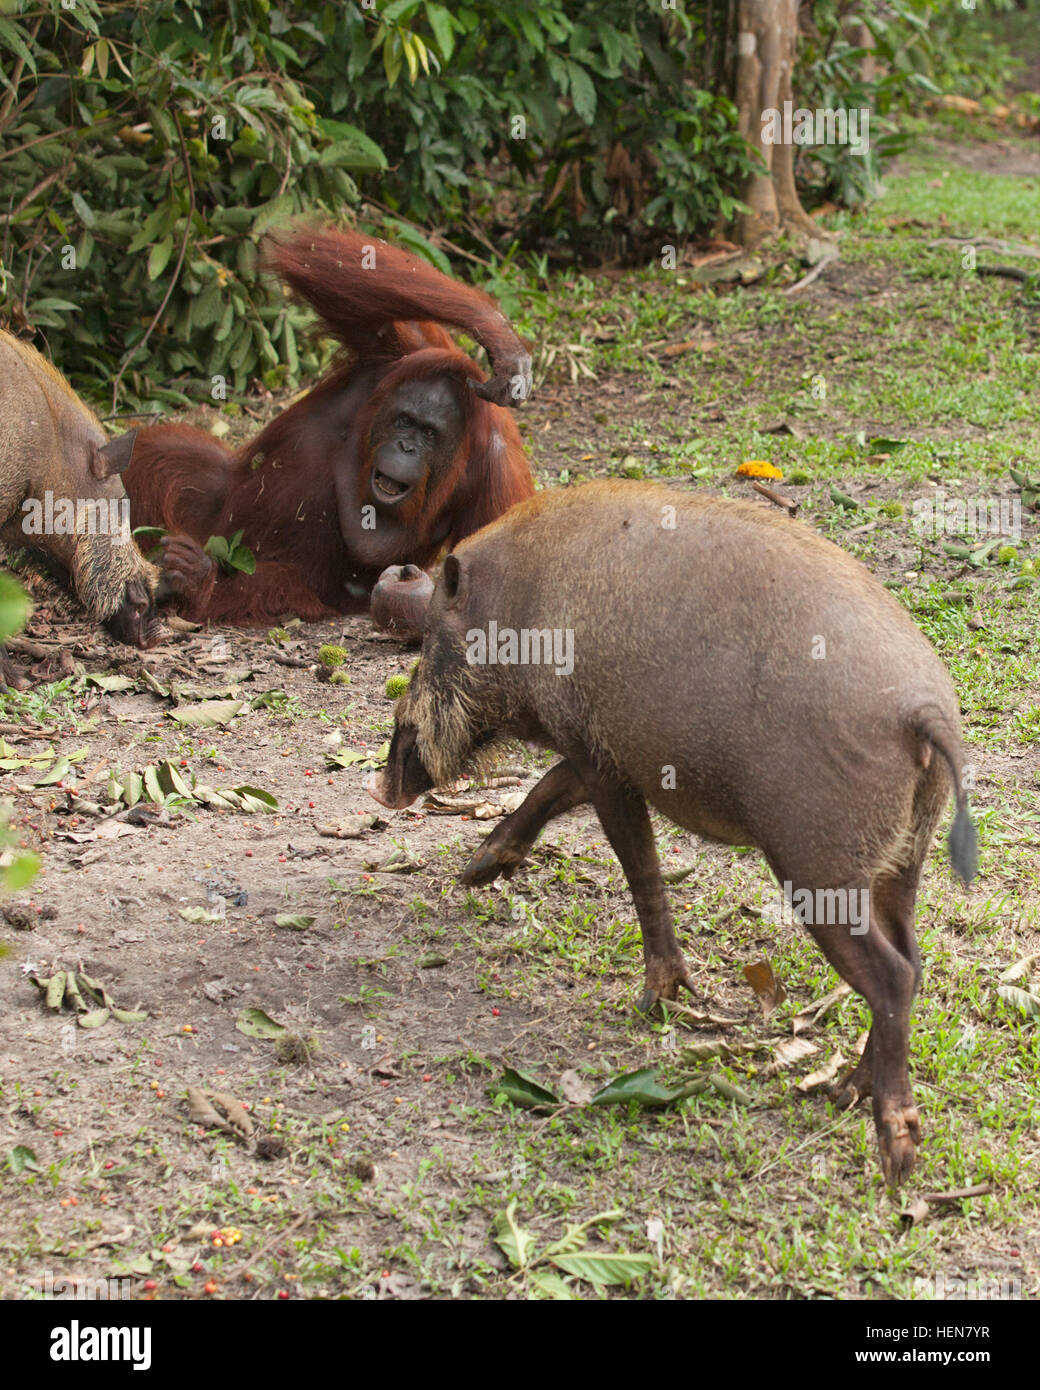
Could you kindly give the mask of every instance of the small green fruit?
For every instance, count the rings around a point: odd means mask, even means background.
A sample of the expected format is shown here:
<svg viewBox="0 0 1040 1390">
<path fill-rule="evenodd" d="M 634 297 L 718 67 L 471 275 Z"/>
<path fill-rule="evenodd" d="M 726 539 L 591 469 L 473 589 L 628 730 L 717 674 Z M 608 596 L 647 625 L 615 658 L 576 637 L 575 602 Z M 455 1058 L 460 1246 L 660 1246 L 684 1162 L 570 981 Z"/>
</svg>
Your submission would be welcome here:
<svg viewBox="0 0 1040 1390">
<path fill-rule="evenodd" d="M 348 652 L 340 646 L 329 644 L 325 644 L 320 647 L 318 654 L 318 660 L 324 667 L 333 668 L 342 666 L 347 659 Z"/>
</svg>

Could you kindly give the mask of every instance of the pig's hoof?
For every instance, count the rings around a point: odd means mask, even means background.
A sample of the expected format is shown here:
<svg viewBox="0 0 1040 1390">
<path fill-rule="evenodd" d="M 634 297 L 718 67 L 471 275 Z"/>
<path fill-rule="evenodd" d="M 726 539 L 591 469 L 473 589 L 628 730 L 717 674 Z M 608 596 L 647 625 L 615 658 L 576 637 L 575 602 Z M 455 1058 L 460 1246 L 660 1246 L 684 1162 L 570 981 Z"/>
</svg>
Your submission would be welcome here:
<svg viewBox="0 0 1040 1390">
<path fill-rule="evenodd" d="M 827 1093 L 829 1099 L 840 1110 L 850 1109 L 872 1095 L 872 1077 L 869 1068 L 864 1069 L 861 1064 L 843 1078 L 833 1083 Z"/>
<path fill-rule="evenodd" d="M 649 1014 L 657 1003 L 660 996 L 656 990 L 646 987 L 644 991 L 636 1005 L 636 1011 L 641 1014 Z"/>
<path fill-rule="evenodd" d="M 498 878 L 510 879 L 523 860 L 507 851 L 497 851 L 492 848 L 484 847 L 475 853 L 460 876 L 459 882 L 466 886 L 486 886 Z"/>
<path fill-rule="evenodd" d="M 638 1013 L 648 1014 L 659 1000 L 676 1001 L 681 987 L 691 993 L 697 993 L 684 960 L 680 958 L 678 962 L 653 967 L 647 971 L 644 991 L 636 1006 Z"/>
<path fill-rule="evenodd" d="M 892 1107 L 876 1115 L 876 1122 L 883 1172 L 887 1184 L 894 1189 L 907 1180 L 914 1169 L 917 1145 L 920 1141 L 920 1123 L 916 1105 L 911 1104 L 901 1107 Z"/>
<path fill-rule="evenodd" d="M 831 1085 L 826 1094 L 838 1110 L 846 1110 L 854 1107 L 869 1094 L 869 1089 L 864 1094 L 854 1083 L 851 1077 Z"/>
</svg>

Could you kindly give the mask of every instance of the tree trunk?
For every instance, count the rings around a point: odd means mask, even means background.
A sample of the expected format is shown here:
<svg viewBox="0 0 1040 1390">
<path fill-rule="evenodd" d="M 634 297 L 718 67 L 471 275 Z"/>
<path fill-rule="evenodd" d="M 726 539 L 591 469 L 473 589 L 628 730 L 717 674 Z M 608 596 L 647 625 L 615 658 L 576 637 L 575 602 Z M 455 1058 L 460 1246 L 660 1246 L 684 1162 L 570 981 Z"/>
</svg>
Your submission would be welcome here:
<svg viewBox="0 0 1040 1390">
<path fill-rule="evenodd" d="M 874 55 L 875 41 L 873 33 L 867 25 L 859 20 L 854 20 L 848 34 L 849 40 L 857 47 L 867 50 L 860 62 L 859 76 L 861 81 L 866 84 L 873 83 L 881 74 Z"/>
<path fill-rule="evenodd" d="M 761 168 L 750 177 L 743 194 L 750 211 L 737 217 L 736 240 L 751 248 L 784 230 L 803 237 L 822 235 L 802 207 L 796 190 L 793 165 L 794 149 L 790 143 L 767 143 L 762 136 L 767 126 L 762 113 L 772 110 L 783 114 L 785 101 L 792 101 L 792 72 L 796 55 L 798 0 L 740 0 L 738 11 L 737 58 L 735 101 L 739 110 L 739 130 L 761 161 Z"/>
</svg>

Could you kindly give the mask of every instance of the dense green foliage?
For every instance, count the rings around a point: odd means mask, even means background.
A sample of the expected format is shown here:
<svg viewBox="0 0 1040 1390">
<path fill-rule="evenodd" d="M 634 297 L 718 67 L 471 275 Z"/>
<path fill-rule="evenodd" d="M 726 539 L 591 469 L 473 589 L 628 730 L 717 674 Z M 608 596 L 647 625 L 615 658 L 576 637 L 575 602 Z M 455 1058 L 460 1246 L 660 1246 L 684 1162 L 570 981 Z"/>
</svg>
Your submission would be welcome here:
<svg viewBox="0 0 1040 1390">
<path fill-rule="evenodd" d="M 667 9 L 612 0 L 480 0 L 451 6 L 430 0 L 390 0 L 370 9 L 354 4 L 294 5 L 285 0 L 81 0 L 71 9 L 0 0 L 0 322 L 42 331 L 57 362 L 77 379 L 113 381 L 125 404 L 149 400 L 175 404 L 242 391 L 255 376 L 271 389 L 311 377 L 321 364 L 316 347 L 299 337 L 307 315 L 271 290 L 257 264 L 262 235 L 298 213 L 335 217 L 367 198 L 367 218 L 447 268 L 445 257 L 415 227 L 435 224 L 497 271 L 491 288 L 515 311 L 499 267 L 520 248 L 583 259 L 641 252 L 726 223 L 734 211 L 749 165 L 729 95 L 733 44 L 727 0 Z M 939 0 L 863 0 L 887 75 L 864 84 L 844 0 L 816 0 L 796 91 L 809 102 L 870 105 L 880 118 L 926 86 L 928 70 L 957 75 L 956 35 L 964 27 Z M 880 153 L 897 138 L 877 128 L 868 162 L 837 148 L 804 155 L 800 173 L 822 193 L 853 202 L 870 186 Z"/>
<path fill-rule="evenodd" d="M 853 206 L 867 198 L 875 188 L 883 161 L 906 147 L 896 119 L 898 113 L 912 110 L 931 97 L 946 91 L 976 97 L 1000 93 L 1014 64 L 1007 47 L 993 38 L 987 22 L 1015 8 L 1015 0 L 972 0 L 972 8 L 929 0 L 813 0 L 803 15 L 804 26 L 795 85 L 798 103 L 810 108 L 869 108 L 871 115 L 870 151 L 865 157 L 839 145 L 823 145 L 800 151 L 796 170 L 802 186 L 818 198 Z M 862 46 L 859 20 L 870 33 L 870 48 Z M 864 78 L 863 62 L 871 58 L 876 73 Z"/>
</svg>

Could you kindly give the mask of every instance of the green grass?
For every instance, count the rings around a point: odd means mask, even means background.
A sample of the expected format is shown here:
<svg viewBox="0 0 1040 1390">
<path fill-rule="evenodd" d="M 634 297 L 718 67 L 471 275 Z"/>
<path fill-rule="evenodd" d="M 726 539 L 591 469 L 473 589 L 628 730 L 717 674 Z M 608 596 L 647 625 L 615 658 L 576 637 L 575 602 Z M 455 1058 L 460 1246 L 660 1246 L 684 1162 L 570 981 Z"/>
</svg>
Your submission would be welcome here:
<svg viewBox="0 0 1040 1390">
<path fill-rule="evenodd" d="M 785 295 L 782 290 L 803 272 L 794 260 L 769 252 L 762 258 L 767 274 L 750 290 L 698 285 L 690 268 L 639 271 L 612 286 L 581 274 L 559 277 L 552 285 L 550 317 L 526 326 L 533 336 L 578 345 L 582 358 L 601 378 L 628 377 L 619 401 L 625 408 L 554 420 L 553 463 L 565 452 L 571 475 L 610 472 L 723 480 L 743 458 L 767 458 L 785 471 L 798 466 L 824 479 L 862 472 L 919 479 L 929 472 L 980 473 L 1040 455 L 1040 425 L 1034 400 L 1038 363 L 1035 292 L 1008 281 L 981 278 L 962 268 L 959 246 L 928 246 L 939 237 L 975 234 L 1027 242 L 1040 252 L 1040 178 L 1010 178 L 961 167 L 940 147 L 923 140 L 885 182 L 885 196 L 860 215 L 836 214 L 823 222 L 839 235 L 841 262 L 824 277 L 838 292 Z M 900 456 L 878 466 L 855 436 L 861 427 L 868 434 L 905 434 L 913 441 Z M 1040 270 L 1040 261 L 979 249 L 979 263 L 1014 263 Z M 661 354 L 665 344 L 712 339 L 715 345 L 670 358 Z M 758 427 L 781 418 L 798 428 L 802 439 L 760 433 Z M 637 401 L 646 394 L 651 411 L 641 416 Z M 1029 151 L 1031 142 L 1009 137 L 1012 145 Z M 538 434 L 530 440 L 537 459 Z"/>
</svg>

